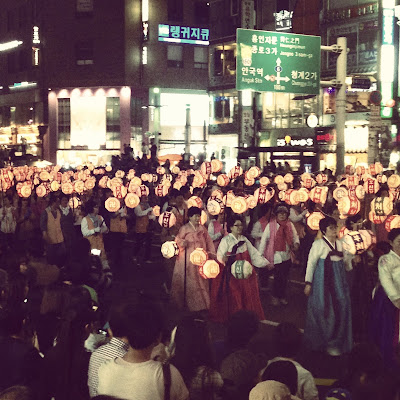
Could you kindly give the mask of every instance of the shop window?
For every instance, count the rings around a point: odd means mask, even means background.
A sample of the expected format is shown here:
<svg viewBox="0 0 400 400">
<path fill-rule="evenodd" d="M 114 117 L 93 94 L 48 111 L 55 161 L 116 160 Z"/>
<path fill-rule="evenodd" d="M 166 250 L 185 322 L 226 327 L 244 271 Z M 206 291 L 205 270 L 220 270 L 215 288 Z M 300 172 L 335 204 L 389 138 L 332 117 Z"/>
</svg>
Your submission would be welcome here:
<svg viewBox="0 0 400 400">
<path fill-rule="evenodd" d="M 143 114 L 143 110 L 142 108 L 143 104 L 143 100 L 140 98 L 131 97 L 131 125 L 133 126 L 137 126 L 141 127 L 142 126 Z"/>
<path fill-rule="evenodd" d="M 195 2 L 194 7 L 194 21 L 196 25 L 207 25 L 209 22 L 209 1 L 207 0 L 202 0 L 204 1 L 199 1 Z"/>
<path fill-rule="evenodd" d="M 208 47 L 194 47 L 194 68 L 201 69 L 208 69 Z"/>
<path fill-rule="evenodd" d="M 214 76 L 230 76 L 235 75 L 236 71 L 236 59 L 235 48 L 231 46 L 227 48 L 225 47 L 219 48 L 219 47 L 214 50 L 213 61 Z"/>
<path fill-rule="evenodd" d="M 168 0 L 168 21 L 181 22 L 183 22 L 183 0 Z"/>
<path fill-rule="evenodd" d="M 78 65 L 89 65 L 94 64 L 94 59 L 93 55 L 94 53 L 94 49 L 93 42 L 91 41 L 81 41 L 76 43 L 75 47 L 76 63 Z"/>
<path fill-rule="evenodd" d="M 177 68 L 183 68 L 183 48 L 182 46 L 174 45 L 168 45 L 167 50 L 167 57 L 168 67 Z"/>
<path fill-rule="evenodd" d="M 70 141 L 71 133 L 71 119 L 70 102 L 70 98 L 66 99 L 58 99 L 58 149 L 70 149 L 71 147 Z"/>
<path fill-rule="evenodd" d="M 238 96 L 227 95 L 223 93 L 219 93 L 219 94 L 212 97 L 213 104 L 212 107 L 211 124 L 231 123 L 235 123 L 237 121 L 238 113 Z"/>
<path fill-rule="evenodd" d="M 120 149 L 120 99 L 117 97 L 107 97 L 106 102 L 106 149 Z"/>
</svg>

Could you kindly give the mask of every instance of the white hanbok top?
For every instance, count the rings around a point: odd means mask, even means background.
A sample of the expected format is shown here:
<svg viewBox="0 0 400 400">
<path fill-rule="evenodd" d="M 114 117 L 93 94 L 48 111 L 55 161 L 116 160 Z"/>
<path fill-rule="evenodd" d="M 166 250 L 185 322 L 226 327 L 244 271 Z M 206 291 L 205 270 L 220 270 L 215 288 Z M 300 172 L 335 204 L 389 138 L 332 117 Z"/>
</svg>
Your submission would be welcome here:
<svg viewBox="0 0 400 400">
<path fill-rule="evenodd" d="M 246 242 L 238 248 L 237 253 L 239 254 L 248 250 L 253 266 L 260 268 L 266 267 L 269 263 L 258 251 L 244 235 L 240 235 L 237 240 L 231 232 L 230 234 L 221 239 L 221 241 L 217 251 L 217 259 L 220 263 L 224 264 L 226 263 L 222 260 L 227 253 L 232 251 L 232 249 L 238 242 L 242 241 Z"/>
<path fill-rule="evenodd" d="M 326 259 L 331 249 L 326 242 L 322 239 L 317 239 L 319 240 L 315 240 L 311 248 L 308 258 L 305 279 L 306 282 L 312 283 L 314 273 L 318 263 L 318 259 Z M 336 240 L 336 250 L 342 253 L 343 249 L 342 244 L 340 240 Z M 332 261 L 340 261 L 341 258 L 337 256 L 332 256 Z M 335 248 L 335 244 L 331 243 L 332 247 Z"/>
<path fill-rule="evenodd" d="M 392 302 L 400 298 L 400 256 L 396 254 L 392 249 L 389 253 L 384 255 L 380 257 L 378 264 L 379 280 L 387 295 Z"/>
</svg>

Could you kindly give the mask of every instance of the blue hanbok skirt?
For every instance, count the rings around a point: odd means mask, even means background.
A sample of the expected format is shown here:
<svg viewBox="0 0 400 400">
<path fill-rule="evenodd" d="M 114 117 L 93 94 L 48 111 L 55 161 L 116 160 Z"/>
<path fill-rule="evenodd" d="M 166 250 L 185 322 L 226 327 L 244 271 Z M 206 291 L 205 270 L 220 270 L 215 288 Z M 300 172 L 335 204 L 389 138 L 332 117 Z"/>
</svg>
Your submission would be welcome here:
<svg viewBox="0 0 400 400">
<path fill-rule="evenodd" d="M 324 276 L 325 264 L 324 266 L 325 259 L 320 259 L 314 273 L 310 296 L 308 300 L 306 321 L 304 335 L 304 341 L 306 346 L 312 350 L 319 351 L 325 351 L 330 348 L 334 348 L 343 353 L 349 352 L 352 348 L 352 320 L 350 295 L 343 261 L 332 261 L 334 294 L 337 306 L 335 312 L 330 292 L 325 294 Z M 327 301 L 327 309 L 325 309 L 325 296 L 328 296 Z"/>
</svg>

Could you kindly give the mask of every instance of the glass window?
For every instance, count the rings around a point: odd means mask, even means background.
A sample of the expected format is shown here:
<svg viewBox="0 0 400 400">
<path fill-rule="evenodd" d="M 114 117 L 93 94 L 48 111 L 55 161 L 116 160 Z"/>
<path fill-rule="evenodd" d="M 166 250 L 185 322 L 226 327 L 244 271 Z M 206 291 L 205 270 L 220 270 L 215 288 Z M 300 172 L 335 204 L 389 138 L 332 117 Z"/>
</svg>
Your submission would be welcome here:
<svg viewBox="0 0 400 400">
<path fill-rule="evenodd" d="M 211 110 L 210 123 L 213 124 L 229 123 L 233 123 L 237 122 L 238 112 L 238 96 L 230 93 L 219 92 L 211 96 L 212 106 Z"/>
<path fill-rule="evenodd" d="M 71 147 L 70 141 L 71 131 L 71 123 L 70 102 L 70 98 L 66 99 L 58 99 L 58 149 L 70 149 Z"/>
<path fill-rule="evenodd" d="M 88 41 L 81 41 L 76 43 L 75 48 L 76 61 L 77 65 L 90 65 L 94 63 L 94 59 L 93 55 L 94 51 L 93 47 L 93 43 L 94 42 L 86 40 Z"/>
<path fill-rule="evenodd" d="M 213 63 L 212 67 L 214 76 L 231 76 L 236 74 L 236 45 L 225 45 L 217 46 L 213 51 Z"/>
<path fill-rule="evenodd" d="M 183 48 L 182 46 L 174 45 L 168 45 L 167 50 L 167 55 L 168 67 L 179 68 L 183 68 Z"/>
<path fill-rule="evenodd" d="M 120 101 L 119 97 L 107 97 L 106 102 L 106 149 L 120 149 Z"/>
<path fill-rule="evenodd" d="M 208 47 L 194 47 L 194 68 L 203 69 L 208 69 Z"/>
<path fill-rule="evenodd" d="M 140 98 L 131 97 L 131 125 L 134 126 L 142 126 L 143 112 L 142 106 L 144 101 Z"/>
</svg>

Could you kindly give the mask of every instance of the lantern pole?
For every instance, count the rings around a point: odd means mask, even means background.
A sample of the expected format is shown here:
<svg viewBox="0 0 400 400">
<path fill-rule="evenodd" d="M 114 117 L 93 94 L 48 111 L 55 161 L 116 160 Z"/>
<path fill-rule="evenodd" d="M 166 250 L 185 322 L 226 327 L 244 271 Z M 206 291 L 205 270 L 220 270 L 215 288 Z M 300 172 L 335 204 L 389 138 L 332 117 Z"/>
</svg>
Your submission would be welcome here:
<svg viewBox="0 0 400 400">
<path fill-rule="evenodd" d="M 184 260 L 184 282 L 183 299 L 183 308 L 186 309 L 186 299 L 187 281 L 187 247 L 185 247 Z"/>
</svg>

